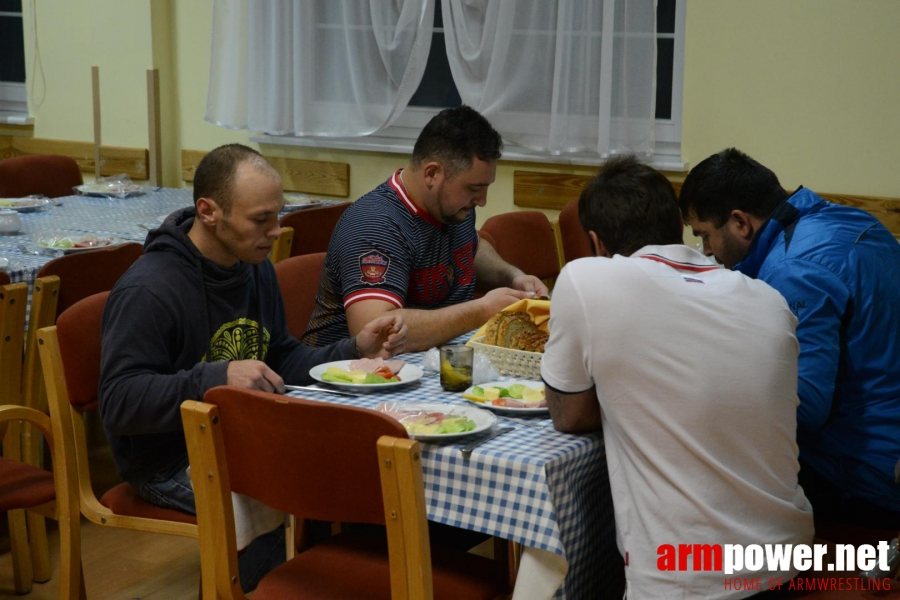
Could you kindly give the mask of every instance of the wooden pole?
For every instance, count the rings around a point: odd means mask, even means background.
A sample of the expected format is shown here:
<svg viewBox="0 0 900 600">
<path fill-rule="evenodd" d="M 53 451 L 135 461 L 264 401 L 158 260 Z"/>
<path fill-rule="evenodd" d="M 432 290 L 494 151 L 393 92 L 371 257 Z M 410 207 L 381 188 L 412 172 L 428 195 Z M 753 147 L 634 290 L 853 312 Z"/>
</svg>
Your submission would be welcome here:
<svg viewBox="0 0 900 600">
<path fill-rule="evenodd" d="M 149 163 L 148 167 L 149 185 L 154 186 L 162 186 L 162 165 L 160 107 L 159 69 L 148 69 L 147 73 L 148 117 L 149 139 Z"/>
<path fill-rule="evenodd" d="M 100 179 L 101 173 L 101 131 L 100 98 L 99 67 L 92 65 L 92 85 L 93 107 L 94 145 L 95 177 Z"/>
</svg>

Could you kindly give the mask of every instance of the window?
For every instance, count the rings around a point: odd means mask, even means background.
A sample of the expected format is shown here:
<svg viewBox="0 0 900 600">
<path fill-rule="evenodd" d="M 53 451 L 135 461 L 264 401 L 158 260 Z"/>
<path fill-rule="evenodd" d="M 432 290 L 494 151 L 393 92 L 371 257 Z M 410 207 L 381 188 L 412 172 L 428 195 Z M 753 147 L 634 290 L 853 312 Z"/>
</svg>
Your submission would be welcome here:
<svg viewBox="0 0 900 600">
<path fill-rule="evenodd" d="M 683 50 L 685 13 L 684 0 L 657 0 L 657 66 L 656 85 L 657 154 L 661 163 L 670 164 L 680 162 L 681 111 L 683 68 Z M 461 99 L 452 78 L 444 44 L 443 19 L 441 0 L 437 0 L 431 49 L 423 78 L 406 111 L 396 125 L 384 133 L 390 137 L 415 139 L 419 131 L 433 115 L 442 109 L 461 105 Z M 504 155 L 510 155 L 511 148 L 507 148 Z"/>
<path fill-rule="evenodd" d="M 597 10 L 590 11 L 592 0 L 582 0 L 582 9 L 593 24 L 588 52 L 566 54 L 562 60 L 571 61 L 573 73 L 597 74 L 597 79 L 575 80 L 564 94 L 569 117 L 558 126 L 551 121 L 567 111 L 534 113 L 532 106 L 557 106 L 554 91 L 541 87 L 527 92 L 537 101 L 520 105 L 529 74 L 521 72 L 521 64 L 533 64 L 533 78 L 557 67 L 547 59 L 553 54 L 544 52 L 531 40 L 542 33 L 541 21 L 534 21 L 536 13 L 522 12 L 522 23 L 513 22 L 505 35 L 512 35 L 511 51 L 519 60 L 518 69 L 509 81 L 515 86 L 502 113 L 491 117 L 507 139 L 503 157 L 514 160 L 595 165 L 602 161 L 595 151 L 565 150 L 570 135 L 572 149 L 584 143 L 577 133 L 598 127 L 598 112 L 602 139 L 614 145 L 627 135 L 654 149 L 652 163 L 660 169 L 680 170 L 681 104 L 686 0 L 657 0 L 655 4 L 641 3 L 634 11 L 630 27 L 624 23 L 629 14 L 622 10 L 628 0 L 616 0 L 614 5 L 596 3 Z M 436 0 L 432 28 L 432 38 L 422 80 L 400 118 L 374 135 L 350 138 L 318 133 L 293 135 L 263 135 L 250 137 L 255 142 L 407 153 L 423 127 L 439 110 L 461 104 L 461 96 L 454 83 L 447 54 L 441 0 Z M 316 21 L 321 37 L 317 48 L 329 47 L 329 58 L 339 51 L 346 54 L 353 41 L 343 32 L 362 28 L 341 26 L 344 16 L 332 23 L 327 17 Z M 333 104 L 352 97 L 360 83 L 316 79 L 310 89 L 319 103 Z M 629 72 L 639 75 L 624 88 L 610 81 L 621 81 L 621 71 L 609 70 L 610 61 L 619 60 L 622 45 L 629 42 L 640 51 L 632 64 L 643 64 L 647 78 L 640 78 L 640 69 Z M 285 113 L 289 120 L 296 114 L 295 94 L 279 101 L 291 110 L 286 110 L 267 96 L 260 104 L 268 112 Z M 552 152 L 525 149 L 528 136 L 555 135 Z M 622 104 L 629 89 L 648 92 L 655 82 L 655 97 L 639 93 L 633 96 L 643 98 L 643 107 L 634 104 L 632 114 Z M 303 127 L 267 123 L 256 131 L 303 131 Z M 612 9 L 616 23 L 606 26 L 613 39 L 603 37 L 602 16 Z M 654 5 L 656 12 L 656 30 L 639 28 L 653 17 Z M 213 121 L 246 128 L 247 124 L 216 117 Z M 648 122 L 639 120 L 643 111 L 655 126 L 647 132 Z M 588 66 L 603 62 L 606 75 Z M 327 77 L 328 69 L 316 69 L 315 78 Z M 548 147 L 541 138 L 530 147 Z M 362 54 L 377 56 L 378 48 Z M 616 45 L 615 53 L 603 53 Z M 516 145 L 511 139 L 518 138 L 523 145 Z M 329 38 L 330 27 L 337 31 Z M 252 84 L 249 89 L 265 89 Z M 525 43 L 516 43 L 521 35 Z M 329 2 L 326 10 L 334 10 Z"/>
<path fill-rule="evenodd" d="M 22 0 L 0 0 L 0 113 L 11 113 L 28 114 L 25 80 L 25 65 Z"/>
</svg>

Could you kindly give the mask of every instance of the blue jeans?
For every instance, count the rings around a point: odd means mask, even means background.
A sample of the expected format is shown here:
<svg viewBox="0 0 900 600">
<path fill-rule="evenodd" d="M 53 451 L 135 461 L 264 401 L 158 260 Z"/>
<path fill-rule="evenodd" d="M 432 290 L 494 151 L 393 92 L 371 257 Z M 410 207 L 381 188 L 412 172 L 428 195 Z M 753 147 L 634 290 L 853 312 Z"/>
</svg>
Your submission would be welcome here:
<svg viewBox="0 0 900 600">
<path fill-rule="evenodd" d="M 196 515 L 194 495 L 189 475 L 187 473 L 188 461 L 186 457 L 171 464 L 159 472 L 140 488 L 139 495 L 145 501 L 156 506 L 178 510 Z M 243 592 L 248 593 L 255 589 L 264 575 L 285 562 L 285 532 L 282 526 L 253 540 L 238 559 L 239 575 Z"/>
</svg>

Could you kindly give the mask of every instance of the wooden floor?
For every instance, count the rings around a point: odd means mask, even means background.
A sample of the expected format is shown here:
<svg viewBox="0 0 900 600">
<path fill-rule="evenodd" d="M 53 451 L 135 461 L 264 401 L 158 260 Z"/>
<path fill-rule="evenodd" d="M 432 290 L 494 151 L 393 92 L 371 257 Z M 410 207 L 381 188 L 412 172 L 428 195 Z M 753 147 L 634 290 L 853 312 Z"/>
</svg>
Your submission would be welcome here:
<svg viewBox="0 0 900 600">
<path fill-rule="evenodd" d="M 87 595 L 90 600 L 123 599 L 194 600 L 198 598 L 200 575 L 199 544 L 196 539 L 131 531 L 94 525 L 82 519 L 82 546 Z M 0 599 L 21 598 L 25 600 L 56 600 L 58 576 L 58 534 L 55 527 L 50 531 L 50 551 L 54 574 L 49 582 L 35 585 L 30 595 L 15 596 L 10 553 L 0 554 Z"/>
</svg>

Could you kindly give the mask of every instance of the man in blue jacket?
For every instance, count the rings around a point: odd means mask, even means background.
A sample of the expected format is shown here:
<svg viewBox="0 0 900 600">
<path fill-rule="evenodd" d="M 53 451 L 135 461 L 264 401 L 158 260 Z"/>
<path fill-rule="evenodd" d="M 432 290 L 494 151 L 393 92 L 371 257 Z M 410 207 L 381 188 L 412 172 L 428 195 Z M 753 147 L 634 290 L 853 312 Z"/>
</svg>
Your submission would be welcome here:
<svg viewBox="0 0 900 600">
<path fill-rule="evenodd" d="M 703 241 L 704 250 L 726 266 L 768 283 L 783 295 L 798 319 L 797 336 L 800 342 L 798 431 L 801 465 L 800 482 L 813 505 L 817 520 L 869 527 L 900 528 L 900 484 L 896 482 L 895 467 L 900 459 L 900 244 L 876 218 L 860 209 L 833 204 L 802 187 L 791 193 L 782 188 L 775 173 L 733 147 L 705 159 L 690 172 L 683 185 L 680 197 L 682 216 Z"/>
</svg>

